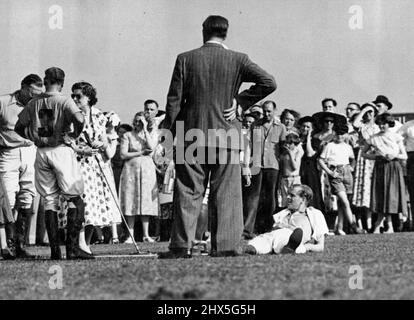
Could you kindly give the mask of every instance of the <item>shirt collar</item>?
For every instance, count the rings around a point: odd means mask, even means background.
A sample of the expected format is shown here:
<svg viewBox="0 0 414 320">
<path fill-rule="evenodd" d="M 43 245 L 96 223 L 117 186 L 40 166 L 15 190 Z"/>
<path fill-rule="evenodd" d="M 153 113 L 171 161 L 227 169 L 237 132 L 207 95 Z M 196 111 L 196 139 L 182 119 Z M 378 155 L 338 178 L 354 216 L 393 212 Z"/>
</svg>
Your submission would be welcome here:
<svg viewBox="0 0 414 320">
<path fill-rule="evenodd" d="M 228 50 L 229 48 L 223 43 L 218 41 L 210 40 L 205 42 L 208 43 L 209 43 L 221 45 L 224 49 Z"/>
</svg>

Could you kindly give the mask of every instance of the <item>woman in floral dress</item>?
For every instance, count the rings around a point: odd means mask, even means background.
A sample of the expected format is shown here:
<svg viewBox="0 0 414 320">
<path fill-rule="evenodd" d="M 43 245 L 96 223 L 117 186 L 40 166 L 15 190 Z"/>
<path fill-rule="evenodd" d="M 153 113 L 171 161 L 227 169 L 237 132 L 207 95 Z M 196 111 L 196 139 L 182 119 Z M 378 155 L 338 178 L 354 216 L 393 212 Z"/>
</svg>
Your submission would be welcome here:
<svg viewBox="0 0 414 320">
<path fill-rule="evenodd" d="M 85 203 L 85 218 L 84 229 L 80 232 L 79 245 L 81 249 L 91 254 L 89 246 L 95 225 L 96 227 L 111 226 L 113 220 L 113 216 L 111 211 L 113 207 L 111 203 L 113 202 L 112 196 L 102 170 L 104 166 L 104 157 L 109 157 L 110 149 L 106 133 L 106 129 L 107 117 L 97 108 L 93 106 L 97 103 L 96 93 L 96 89 L 90 84 L 86 82 L 79 82 L 72 85 L 72 97 L 77 105 L 83 112 L 85 119 L 85 123 L 84 128 L 81 134 L 71 146 L 77 154 L 77 158 L 81 166 L 81 170 L 84 182 L 84 192 L 82 196 Z"/>
<path fill-rule="evenodd" d="M 370 209 L 371 193 L 371 184 L 375 161 L 362 156 L 362 151 L 370 137 L 379 132 L 379 127 L 375 123 L 375 117 L 377 114 L 377 109 L 375 105 L 371 103 L 366 103 L 361 108 L 361 112 L 356 117 L 352 125 L 358 130 L 360 148 L 357 157 L 357 161 L 354 176 L 354 186 L 352 204 L 356 207 L 363 209 L 366 220 L 367 230 L 371 230 L 372 226 L 372 214 Z"/>
</svg>

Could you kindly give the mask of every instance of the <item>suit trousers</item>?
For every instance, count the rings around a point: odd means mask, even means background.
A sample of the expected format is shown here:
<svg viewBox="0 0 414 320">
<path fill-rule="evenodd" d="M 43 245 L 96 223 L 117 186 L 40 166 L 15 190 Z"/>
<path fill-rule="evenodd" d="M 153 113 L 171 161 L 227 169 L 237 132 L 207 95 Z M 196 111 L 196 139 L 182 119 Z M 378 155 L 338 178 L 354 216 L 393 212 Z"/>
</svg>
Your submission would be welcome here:
<svg viewBox="0 0 414 320">
<path fill-rule="evenodd" d="M 216 252 L 237 250 L 240 243 L 243 227 L 241 176 L 241 170 L 240 163 L 232 160 L 236 158 L 239 159 L 239 150 L 223 149 L 215 149 L 203 147 L 207 158 L 208 151 L 213 154 L 217 164 L 208 163 L 204 161 L 184 159 L 183 164 L 176 164 L 176 181 L 174 193 L 174 218 L 169 249 L 191 249 L 191 243 L 195 238 L 197 222 L 202 209 L 203 196 L 210 176 L 210 191 L 208 205 L 211 230 L 211 250 Z M 218 161 L 219 155 L 226 157 L 227 161 Z"/>
<path fill-rule="evenodd" d="M 248 187 L 244 187 L 243 192 L 243 197 L 244 229 L 243 234 L 248 237 L 253 236 L 259 204 L 262 195 L 264 199 L 260 217 L 257 217 L 263 220 L 263 230 L 259 230 L 260 233 L 271 229 L 273 223 L 272 216 L 275 213 L 276 205 L 275 193 L 278 180 L 278 175 L 279 171 L 274 169 L 261 169 L 259 173 L 251 177 L 251 185 Z"/>
</svg>

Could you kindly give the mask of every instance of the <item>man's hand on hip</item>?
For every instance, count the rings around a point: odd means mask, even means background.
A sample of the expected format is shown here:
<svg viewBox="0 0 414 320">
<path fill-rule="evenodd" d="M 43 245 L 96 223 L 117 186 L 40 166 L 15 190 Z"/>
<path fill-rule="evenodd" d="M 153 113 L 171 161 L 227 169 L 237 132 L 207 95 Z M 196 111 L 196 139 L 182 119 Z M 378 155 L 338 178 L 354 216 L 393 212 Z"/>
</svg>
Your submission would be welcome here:
<svg viewBox="0 0 414 320">
<path fill-rule="evenodd" d="M 236 99 L 233 99 L 233 102 L 232 107 L 229 108 L 224 110 L 223 113 L 226 121 L 230 122 L 234 120 L 238 117 L 241 118 L 242 113 L 242 109 L 240 105 L 239 106 Z"/>
</svg>

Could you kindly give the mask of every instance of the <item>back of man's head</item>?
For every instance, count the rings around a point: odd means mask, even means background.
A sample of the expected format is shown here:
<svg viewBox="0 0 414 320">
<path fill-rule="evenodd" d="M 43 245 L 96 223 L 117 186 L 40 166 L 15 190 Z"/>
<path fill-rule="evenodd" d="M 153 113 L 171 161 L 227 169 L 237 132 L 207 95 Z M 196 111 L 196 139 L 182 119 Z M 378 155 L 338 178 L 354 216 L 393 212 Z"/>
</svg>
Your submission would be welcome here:
<svg viewBox="0 0 414 320">
<path fill-rule="evenodd" d="M 55 84 L 63 86 L 65 78 L 65 74 L 63 70 L 57 67 L 52 67 L 45 70 L 45 77 L 44 79 L 45 85 L 55 85 Z"/>
<path fill-rule="evenodd" d="M 215 15 L 211 15 L 204 21 L 202 25 L 203 27 L 203 34 L 204 42 L 208 41 L 209 40 L 214 37 L 220 38 L 224 40 L 226 38 L 229 25 L 228 20 L 225 18 L 221 16 Z"/>
</svg>

